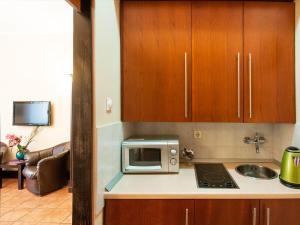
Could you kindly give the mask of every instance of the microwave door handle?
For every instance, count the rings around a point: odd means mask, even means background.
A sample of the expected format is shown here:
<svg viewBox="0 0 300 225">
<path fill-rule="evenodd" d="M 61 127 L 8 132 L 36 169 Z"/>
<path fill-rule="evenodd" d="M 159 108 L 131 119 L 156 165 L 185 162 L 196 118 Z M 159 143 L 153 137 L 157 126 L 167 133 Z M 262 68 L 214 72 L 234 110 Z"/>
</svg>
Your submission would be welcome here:
<svg viewBox="0 0 300 225">
<path fill-rule="evenodd" d="M 160 166 L 127 166 L 126 169 L 128 171 L 161 171 L 162 167 Z"/>
</svg>

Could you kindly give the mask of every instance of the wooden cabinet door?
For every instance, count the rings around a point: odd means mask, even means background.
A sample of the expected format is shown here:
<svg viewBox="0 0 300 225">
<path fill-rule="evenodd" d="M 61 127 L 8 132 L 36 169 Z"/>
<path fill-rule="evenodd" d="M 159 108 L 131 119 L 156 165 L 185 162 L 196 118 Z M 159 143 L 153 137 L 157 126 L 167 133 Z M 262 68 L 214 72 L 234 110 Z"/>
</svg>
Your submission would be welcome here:
<svg viewBox="0 0 300 225">
<path fill-rule="evenodd" d="M 190 225 L 194 225 L 194 200 L 145 200 L 145 225 L 185 225 L 183 224 Z"/>
<path fill-rule="evenodd" d="M 122 4 L 122 73 L 122 121 L 190 121 L 190 77 L 191 35 L 191 3 L 182 1 L 124 1 Z"/>
<path fill-rule="evenodd" d="M 243 122 L 243 2 L 206 2 L 200 1 L 198 2 L 193 2 L 192 9 L 192 90 L 192 99 L 193 121 L 222 122 Z"/>
<path fill-rule="evenodd" d="M 143 203 L 143 201 L 141 200 L 106 200 L 105 203 L 105 209 L 104 224 L 107 225 L 144 225 Z"/>
<path fill-rule="evenodd" d="M 300 200 L 298 199 L 282 200 L 276 199 L 278 200 L 261 200 L 261 210 L 260 208 L 261 216 L 261 220 L 260 225 L 300 225 L 299 213 L 300 211 Z"/>
<path fill-rule="evenodd" d="M 248 225 L 259 224 L 259 200 L 195 200 L 195 225 Z"/>
<path fill-rule="evenodd" d="M 295 14 L 294 3 L 270 2 L 244 2 L 244 61 L 245 72 L 244 80 L 245 112 L 244 116 L 245 122 L 280 122 L 295 123 L 295 93 L 294 56 Z"/>
<path fill-rule="evenodd" d="M 107 200 L 105 208 L 105 225 L 171 225 L 184 225 L 182 224 L 193 225 L 194 223 L 194 200 Z"/>
</svg>

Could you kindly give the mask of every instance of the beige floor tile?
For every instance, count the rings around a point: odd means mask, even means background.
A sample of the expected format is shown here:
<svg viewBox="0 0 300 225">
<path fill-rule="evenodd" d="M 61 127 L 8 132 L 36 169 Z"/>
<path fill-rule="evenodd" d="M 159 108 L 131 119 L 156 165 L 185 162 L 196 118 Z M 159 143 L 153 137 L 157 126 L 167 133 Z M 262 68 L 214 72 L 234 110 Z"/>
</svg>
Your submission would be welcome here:
<svg viewBox="0 0 300 225">
<path fill-rule="evenodd" d="M 65 200 L 63 203 L 58 206 L 58 208 L 67 209 L 72 210 L 72 200 Z"/>
<path fill-rule="evenodd" d="M 72 221 L 72 215 L 70 215 L 61 223 L 65 224 L 66 223 L 70 223 L 71 225 Z"/>
<path fill-rule="evenodd" d="M 25 222 L 33 222 L 31 221 L 37 222 L 41 222 L 42 219 L 49 216 L 50 215 L 51 215 L 53 209 L 33 209 L 30 213 L 23 217 L 18 220 L 18 221 Z"/>
<path fill-rule="evenodd" d="M 39 207 L 38 205 L 38 208 L 54 208 L 52 209 L 60 208 L 58 207 L 67 201 L 64 199 L 62 199 L 58 197 L 53 197 L 55 198 L 46 199 L 48 200 L 43 200 L 43 205 L 42 203 Z"/>
<path fill-rule="evenodd" d="M 25 201 L 21 204 L 16 207 L 17 208 L 30 208 L 32 209 L 37 208 L 44 204 L 44 203 L 42 199 L 35 199 L 33 200 L 29 199 Z"/>
<path fill-rule="evenodd" d="M 6 213 L 14 209 L 12 208 L 4 208 L 0 207 L 0 217 Z"/>
<path fill-rule="evenodd" d="M 14 197 L 2 203 L 1 202 L 1 207 L 6 208 L 14 208 L 20 205 L 26 201 L 29 200 L 29 197 L 15 196 L 17 197 Z"/>
<path fill-rule="evenodd" d="M 36 223 L 34 222 L 16 222 L 12 223 L 12 225 L 36 225 Z"/>
<path fill-rule="evenodd" d="M 52 193 L 42 197 L 34 195 L 27 190 L 26 189 L 20 190 L 17 189 L 17 179 L 4 179 L 4 187 L 0 191 L 1 196 L 0 201 L 0 225 L 57 225 L 62 224 L 67 225 L 72 223 L 71 213 L 72 207 L 72 194 L 68 192 L 68 188 L 64 188 Z"/>
<path fill-rule="evenodd" d="M 37 225 L 59 225 L 59 223 L 36 223 L 38 224 L 34 224 Z"/>
<path fill-rule="evenodd" d="M 1 222 L 0 220 L 0 225 L 12 225 L 14 223 L 12 222 Z"/>
<path fill-rule="evenodd" d="M 30 211 L 30 209 L 15 209 L 13 210 L 12 210 L 4 214 L 0 217 L 0 221 L 3 222 L 13 222 L 18 220 L 29 213 Z"/>
<path fill-rule="evenodd" d="M 42 218 L 43 219 L 39 221 L 41 222 L 48 222 L 61 223 L 70 215 L 70 211 L 66 209 L 53 209 L 51 212 L 51 213 L 46 216 Z"/>
</svg>

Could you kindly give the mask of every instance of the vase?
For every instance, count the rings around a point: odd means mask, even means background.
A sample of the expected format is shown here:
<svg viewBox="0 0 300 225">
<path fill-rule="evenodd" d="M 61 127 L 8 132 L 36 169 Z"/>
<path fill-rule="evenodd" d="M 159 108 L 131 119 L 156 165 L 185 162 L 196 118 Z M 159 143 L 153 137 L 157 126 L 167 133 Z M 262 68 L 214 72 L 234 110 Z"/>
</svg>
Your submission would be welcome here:
<svg viewBox="0 0 300 225">
<path fill-rule="evenodd" d="M 25 155 L 24 152 L 18 151 L 16 154 L 16 158 L 19 160 L 24 160 Z"/>
</svg>

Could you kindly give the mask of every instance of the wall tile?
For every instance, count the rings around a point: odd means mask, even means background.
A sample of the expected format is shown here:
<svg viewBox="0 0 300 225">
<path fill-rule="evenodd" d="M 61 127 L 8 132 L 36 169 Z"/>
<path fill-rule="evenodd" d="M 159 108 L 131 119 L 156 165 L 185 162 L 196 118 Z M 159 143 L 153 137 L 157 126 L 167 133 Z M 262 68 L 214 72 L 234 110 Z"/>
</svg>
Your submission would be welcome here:
<svg viewBox="0 0 300 225">
<path fill-rule="evenodd" d="M 272 148 L 273 144 L 273 124 L 253 124 L 231 123 L 135 123 L 134 128 L 135 134 L 144 135 L 178 135 L 180 139 L 180 150 L 186 147 L 194 149 L 195 153 L 195 159 L 233 158 L 234 159 L 273 159 L 273 152 Z M 260 154 L 257 154 L 253 145 L 247 145 L 243 143 L 244 136 L 252 136 L 257 132 L 264 135 L 267 141 L 261 148 Z M 202 133 L 202 139 L 194 139 L 193 134 L 194 130 L 200 130 Z"/>
</svg>

